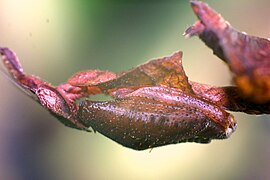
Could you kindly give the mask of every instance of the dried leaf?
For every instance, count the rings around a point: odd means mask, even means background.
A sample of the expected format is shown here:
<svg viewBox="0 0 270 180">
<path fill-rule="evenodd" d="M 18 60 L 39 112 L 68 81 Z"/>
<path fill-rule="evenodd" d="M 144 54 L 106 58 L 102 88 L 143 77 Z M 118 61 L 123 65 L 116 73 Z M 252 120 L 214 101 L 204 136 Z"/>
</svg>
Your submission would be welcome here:
<svg viewBox="0 0 270 180">
<path fill-rule="evenodd" d="M 149 86 L 153 86 L 162 85 L 170 87 L 179 89 L 181 91 L 189 93 L 193 93 L 187 77 L 183 69 L 181 60 L 182 56 L 182 52 L 179 51 L 170 56 L 153 60 L 139 66 L 128 71 L 115 74 L 110 72 L 100 71 L 89 71 L 78 73 L 71 77 L 68 81 L 68 83 L 74 86 L 85 87 L 98 87 L 102 93 L 103 92 L 114 91 L 121 88 L 131 88 L 136 89 L 140 87 Z"/>
<path fill-rule="evenodd" d="M 216 87 L 189 81 L 182 66 L 182 52 L 177 52 L 170 56 L 153 60 L 127 71 L 119 73 L 97 70 L 84 71 L 77 73 L 69 79 L 67 83 L 55 87 L 37 77 L 25 74 L 16 55 L 9 48 L 0 48 L 3 61 L 14 83 L 67 126 L 87 131 L 88 126 L 124 146 L 139 150 L 183 142 L 192 142 L 207 143 L 214 139 L 226 139 L 235 131 L 236 123 L 232 115 L 224 110 L 239 111 L 254 114 L 270 113 L 270 102 L 261 99 L 268 97 L 269 83 L 269 41 L 261 38 L 251 37 L 236 31 L 220 16 L 205 4 L 198 1 L 191 1 L 193 9 L 200 20 L 186 31 L 187 36 L 199 35 L 202 40 L 222 59 L 227 63 L 235 75 L 235 81 L 239 88 L 233 87 Z M 106 94 L 112 96 L 113 100 L 107 101 L 93 101 L 84 99 L 94 94 Z M 248 97 L 254 94 L 254 98 Z M 81 100 L 80 104 L 75 102 Z M 259 89 L 254 89 L 256 85 Z"/>
<path fill-rule="evenodd" d="M 226 110 L 228 110 L 238 112 L 243 112 L 249 114 L 270 114 L 270 103 L 259 104 L 259 105 L 247 99 L 242 97 L 240 91 L 239 93 L 239 89 L 233 86 L 222 87 L 218 87 L 210 85 L 203 84 L 195 82 L 190 82 L 191 85 L 193 90 L 197 96 L 209 101 L 222 108 Z"/>
<path fill-rule="evenodd" d="M 188 37 L 197 35 L 213 50 L 215 54 L 227 63 L 234 75 L 234 80 L 243 97 L 249 99 L 255 103 L 264 104 L 270 102 L 270 41 L 267 39 L 251 36 L 237 31 L 216 12 L 203 2 L 197 1 L 191 1 L 192 8 L 199 20 L 184 33 Z"/>
</svg>

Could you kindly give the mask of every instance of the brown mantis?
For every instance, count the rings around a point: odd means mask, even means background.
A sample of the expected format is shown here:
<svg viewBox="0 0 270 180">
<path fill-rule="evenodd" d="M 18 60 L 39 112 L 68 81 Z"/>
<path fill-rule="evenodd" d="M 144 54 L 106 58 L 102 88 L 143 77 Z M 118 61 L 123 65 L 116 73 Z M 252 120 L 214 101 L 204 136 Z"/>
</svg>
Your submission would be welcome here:
<svg viewBox="0 0 270 180">
<path fill-rule="evenodd" d="M 216 87 L 189 81 L 182 66 L 182 52 L 177 52 L 170 56 L 153 60 L 125 72 L 117 73 L 99 70 L 91 70 L 77 73 L 64 84 L 55 87 L 35 76 L 27 75 L 23 70 L 17 57 L 14 52 L 7 48 L 0 48 L 3 63 L 15 83 L 27 94 L 34 99 L 67 126 L 81 130 L 90 131 L 88 127 L 127 147 L 139 150 L 183 142 L 192 142 L 207 143 L 214 139 L 224 139 L 229 137 L 234 131 L 236 127 L 236 120 L 225 110 L 238 111 L 253 114 L 270 114 L 269 84 L 270 78 L 269 72 L 270 68 L 270 42 L 265 39 L 245 36 L 230 27 L 221 16 L 204 3 L 197 1 L 191 1 L 192 7 L 200 20 L 185 32 L 186 36 L 198 35 L 214 52 L 228 64 L 235 75 L 235 81 L 238 87 Z M 93 101 L 83 99 L 96 94 L 103 94 L 111 96 L 114 100 L 106 101 Z M 256 64 L 257 59 L 249 59 L 251 57 L 247 54 L 243 56 L 239 51 L 245 49 L 244 53 L 259 53 L 255 57 L 263 61 L 263 66 Z M 239 49 L 229 49 L 236 45 L 240 45 Z M 241 63 L 246 67 L 239 70 Z M 236 42 L 229 43 L 233 38 Z M 243 59 L 249 60 L 242 63 Z M 255 90 L 257 85 L 260 90 Z M 257 46 L 253 46 L 255 40 Z M 251 66 L 245 66 L 250 62 Z M 260 76 L 256 76 L 257 70 Z"/>
</svg>

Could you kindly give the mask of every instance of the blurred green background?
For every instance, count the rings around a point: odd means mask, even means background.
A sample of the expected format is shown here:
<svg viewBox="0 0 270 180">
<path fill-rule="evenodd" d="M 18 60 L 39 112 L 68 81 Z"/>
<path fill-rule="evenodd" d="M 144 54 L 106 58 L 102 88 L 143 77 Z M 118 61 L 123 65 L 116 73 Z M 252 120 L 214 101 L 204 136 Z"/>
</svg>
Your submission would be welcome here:
<svg viewBox="0 0 270 180">
<path fill-rule="evenodd" d="M 169 55 L 178 50 L 184 51 L 183 64 L 189 79 L 200 82 L 216 85 L 231 85 L 231 77 L 227 67 L 197 38 L 186 39 L 181 35 L 186 28 L 193 23 L 196 19 L 190 7 L 188 0 L 113 0 L 109 1 L 103 0 L 76 1 L 60 0 L 56 1 L 52 0 L 0 0 L 0 45 L 12 48 L 17 53 L 26 72 L 39 76 L 54 84 L 65 82 L 69 76 L 78 71 L 88 69 L 100 69 L 112 71 L 126 70 L 153 58 Z M 237 131 L 227 140 L 214 141 L 206 145 L 187 143 L 156 148 L 151 151 L 136 151 L 125 148 L 97 133 L 87 133 L 65 127 L 36 103 L 24 95 L 0 74 L 0 179 L 12 180 L 43 179 L 176 179 L 270 179 L 270 116 L 252 116 L 240 113 L 233 113 L 238 122 Z M 270 26 L 270 0 L 237 0 L 218 1 L 214 0 L 205 1 L 218 11 L 235 27 L 250 34 L 269 38 Z"/>
</svg>

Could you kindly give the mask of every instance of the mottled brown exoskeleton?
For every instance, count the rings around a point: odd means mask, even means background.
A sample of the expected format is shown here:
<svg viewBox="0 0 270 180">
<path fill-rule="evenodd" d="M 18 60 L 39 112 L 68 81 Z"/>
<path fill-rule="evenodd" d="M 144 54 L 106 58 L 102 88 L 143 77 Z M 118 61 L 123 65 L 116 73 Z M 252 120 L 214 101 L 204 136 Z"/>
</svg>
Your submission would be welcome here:
<svg viewBox="0 0 270 180">
<path fill-rule="evenodd" d="M 170 56 L 153 60 L 127 71 L 119 73 L 97 70 L 92 70 L 80 72 L 71 77 L 66 83 L 55 87 L 35 76 L 27 75 L 23 70 L 17 57 L 14 52 L 7 48 L 0 48 L 3 63 L 14 82 L 28 95 L 40 104 L 67 126 L 86 131 L 90 128 L 127 147 L 139 150 L 183 142 L 190 142 L 207 143 L 214 139 L 226 139 L 234 132 L 236 125 L 235 118 L 225 110 L 238 111 L 253 114 L 270 113 L 269 101 L 262 101 L 261 94 L 256 98 L 249 98 L 247 93 L 243 93 L 243 87 L 216 87 L 189 81 L 182 67 L 182 52 L 177 52 Z M 230 56 L 227 49 L 230 44 L 220 43 L 223 39 L 220 27 L 226 26 L 230 31 L 225 33 L 226 37 L 231 33 L 235 34 L 220 16 L 205 4 L 197 1 L 192 1 L 192 6 L 200 21 L 186 31 L 186 36 L 199 35 L 214 51 L 220 57 L 229 64 L 236 77 L 236 84 L 240 85 L 237 79 L 239 75 L 233 65 L 234 59 L 238 54 Z M 103 94 L 111 96 L 113 100 L 105 101 L 98 101 L 86 100 L 90 95 Z M 269 42 L 261 41 L 264 44 L 266 55 L 259 50 L 258 54 L 263 54 L 263 61 L 269 67 Z M 208 28 L 208 26 L 218 26 L 216 31 Z M 213 38 L 207 39 L 206 34 L 210 34 Z M 206 13 L 212 13 L 211 17 L 207 17 Z M 203 18 L 209 18 L 206 24 Z M 243 37 L 237 34 L 241 42 Z M 258 66 L 252 66 L 255 72 Z M 264 80 L 269 78 L 266 73 Z M 257 53 L 257 49 L 252 49 L 255 53 Z M 252 95 L 258 92 L 252 91 Z M 245 42 L 252 42 L 252 39 Z M 247 36 L 245 39 L 251 38 Z"/>
</svg>

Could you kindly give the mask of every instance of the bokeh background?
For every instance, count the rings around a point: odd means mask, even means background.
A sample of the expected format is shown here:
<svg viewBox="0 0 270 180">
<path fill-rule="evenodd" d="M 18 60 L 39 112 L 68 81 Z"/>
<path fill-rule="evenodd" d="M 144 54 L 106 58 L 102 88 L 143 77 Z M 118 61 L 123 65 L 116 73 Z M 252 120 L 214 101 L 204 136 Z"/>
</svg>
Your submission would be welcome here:
<svg viewBox="0 0 270 180">
<path fill-rule="evenodd" d="M 17 53 L 26 72 L 37 75 L 54 84 L 65 82 L 69 76 L 78 71 L 88 69 L 100 69 L 112 71 L 126 70 L 153 58 L 169 55 L 178 50 L 184 51 L 184 67 L 189 78 L 195 81 L 216 85 L 231 85 L 231 77 L 227 67 L 197 38 L 185 39 L 182 35 L 183 31 L 196 20 L 187 0 L 113 0 L 109 1 L 103 0 L 78 1 L 60 0 L 56 1 L 52 0 L 0 0 L 0 45 L 10 47 Z M 125 148 L 97 133 L 87 133 L 65 127 L 40 106 L 15 88 L 1 73 L 0 78 L 0 179 L 6 180 L 49 179 L 196 179 L 270 179 L 270 116 L 252 116 L 240 113 L 233 113 L 238 122 L 237 131 L 227 140 L 214 141 L 206 145 L 191 143 L 172 145 L 145 151 L 136 151 Z M 270 35 L 270 0 L 264 0 L 228 0 L 224 1 L 210 0 L 204 0 L 218 11 L 237 28 L 250 34 L 266 37 Z"/>
</svg>

